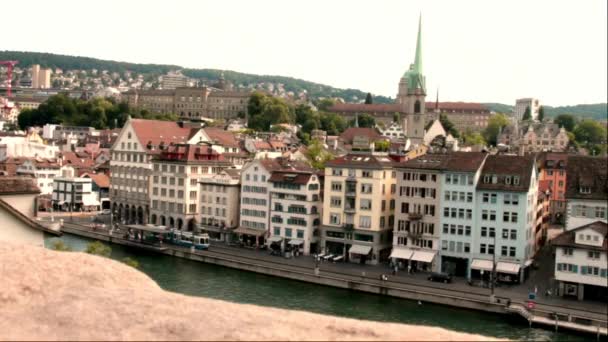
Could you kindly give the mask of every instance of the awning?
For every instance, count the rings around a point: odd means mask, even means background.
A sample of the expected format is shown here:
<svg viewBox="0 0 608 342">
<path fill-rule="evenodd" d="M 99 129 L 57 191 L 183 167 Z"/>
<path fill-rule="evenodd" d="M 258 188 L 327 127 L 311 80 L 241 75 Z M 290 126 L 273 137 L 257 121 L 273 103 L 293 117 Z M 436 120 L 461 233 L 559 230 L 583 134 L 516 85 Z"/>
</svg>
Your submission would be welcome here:
<svg viewBox="0 0 608 342">
<path fill-rule="evenodd" d="M 396 248 L 398 247 L 394 248 L 393 249 L 391 253 L 390 258 L 395 258 L 409 260 L 414 252 L 411 249 L 407 248 Z"/>
<path fill-rule="evenodd" d="M 88 196 L 84 196 L 83 199 L 83 205 L 88 206 L 98 206 L 101 204 L 97 200 Z"/>
<path fill-rule="evenodd" d="M 493 267 L 493 263 L 491 260 L 477 259 L 473 259 L 472 263 L 471 264 L 471 269 L 487 271 L 492 271 Z"/>
<path fill-rule="evenodd" d="M 496 266 L 496 272 L 511 274 L 518 274 L 520 269 L 520 265 L 515 263 L 502 262 L 498 262 Z"/>
<path fill-rule="evenodd" d="M 299 246 L 297 245 L 301 245 L 305 242 L 303 240 L 299 239 L 294 239 L 290 240 L 288 244 L 290 245 Z"/>
<path fill-rule="evenodd" d="M 264 230 L 254 229 L 242 227 L 239 227 L 233 231 L 237 234 L 249 235 L 258 236 L 258 237 L 263 235 L 267 232 Z"/>
<path fill-rule="evenodd" d="M 368 246 L 353 244 L 349 250 L 349 253 L 355 254 L 366 255 L 371 251 L 372 247 Z"/>
<path fill-rule="evenodd" d="M 436 255 L 436 251 L 431 251 L 415 250 L 413 256 L 412 254 L 411 260 L 419 261 L 420 262 L 431 263 Z"/>
<path fill-rule="evenodd" d="M 270 243 L 276 242 L 280 242 L 284 239 L 280 236 L 273 236 L 269 238 L 266 240 Z"/>
</svg>

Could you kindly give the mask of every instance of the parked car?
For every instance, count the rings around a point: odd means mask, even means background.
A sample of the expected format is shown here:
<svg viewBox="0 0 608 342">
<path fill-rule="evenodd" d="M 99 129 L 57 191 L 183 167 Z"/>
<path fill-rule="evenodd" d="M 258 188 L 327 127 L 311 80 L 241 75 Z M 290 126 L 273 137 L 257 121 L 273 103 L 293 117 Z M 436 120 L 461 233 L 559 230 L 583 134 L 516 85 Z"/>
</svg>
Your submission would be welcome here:
<svg viewBox="0 0 608 342">
<path fill-rule="evenodd" d="M 447 273 L 434 272 L 429 275 L 428 280 L 436 282 L 451 283 L 452 279 L 451 275 Z"/>
</svg>

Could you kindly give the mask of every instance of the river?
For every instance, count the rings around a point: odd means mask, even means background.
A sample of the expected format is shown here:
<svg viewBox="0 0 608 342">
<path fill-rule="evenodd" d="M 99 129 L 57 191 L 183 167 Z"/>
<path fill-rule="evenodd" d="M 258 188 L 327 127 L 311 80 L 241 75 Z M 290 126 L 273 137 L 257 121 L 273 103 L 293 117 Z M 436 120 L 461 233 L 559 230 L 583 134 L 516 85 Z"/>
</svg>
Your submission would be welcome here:
<svg viewBox="0 0 608 342">
<path fill-rule="evenodd" d="M 375 321 L 434 326 L 452 330 L 514 340 L 561 341 L 584 341 L 594 337 L 583 336 L 537 328 L 528 328 L 527 323 L 518 317 L 511 317 L 430 304 L 419 305 L 413 301 L 340 289 L 279 278 L 161 255 L 111 244 L 112 251 L 111 258 L 118 260 L 128 256 L 138 261 L 140 270 L 156 281 L 163 289 L 188 295 L 224 300 L 232 302 L 252 304 L 304 311 L 337 316 Z M 73 235 L 66 234 L 60 238 L 47 237 L 45 241 L 47 247 L 51 247 L 53 240 L 60 239 L 73 250 L 82 251 L 91 240 Z"/>
</svg>

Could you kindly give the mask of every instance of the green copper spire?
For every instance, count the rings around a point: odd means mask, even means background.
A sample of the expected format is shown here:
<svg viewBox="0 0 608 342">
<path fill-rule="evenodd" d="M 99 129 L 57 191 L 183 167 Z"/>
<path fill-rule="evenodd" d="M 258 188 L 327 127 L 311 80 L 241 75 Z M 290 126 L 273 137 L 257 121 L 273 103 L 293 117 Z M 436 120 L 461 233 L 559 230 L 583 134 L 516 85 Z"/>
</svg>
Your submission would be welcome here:
<svg viewBox="0 0 608 342">
<path fill-rule="evenodd" d="M 422 48 L 421 43 L 422 45 L 421 38 L 421 15 L 420 13 L 419 19 L 419 23 L 417 39 L 416 50 L 414 65 L 414 69 L 417 73 L 422 74 Z"/>
</svg>

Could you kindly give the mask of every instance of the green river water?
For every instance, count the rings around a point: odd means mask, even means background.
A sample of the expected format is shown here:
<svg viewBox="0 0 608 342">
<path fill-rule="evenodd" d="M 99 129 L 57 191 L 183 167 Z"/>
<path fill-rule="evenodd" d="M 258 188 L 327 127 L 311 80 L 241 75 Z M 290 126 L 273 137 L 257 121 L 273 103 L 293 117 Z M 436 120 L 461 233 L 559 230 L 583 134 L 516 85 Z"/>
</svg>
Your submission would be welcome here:
<svg viewBox="0 0 608 342">
<path fill-rule="evenodd" d="M 117 245 L 111 245 L 112 251 L 111 258 L 119 260 L 125 257 L 131 257 L 139 262 L 141 270 L 153 279 L 164 289 L 188 295 L 211 298 L 235 302 L 297 310 L 344 317 L 384 322 L 392 322 L 433 326 L 464 332 L 516 340 L 564 341 L 584 341 L 595 340 L 595 336 L 584 336 L 535 328 L 530 329 L 525 321 L 518 317 L 510 317 L 429 304 L 419 306 L 416 302 L 383 296 L 364 293 L 278 278 L 207 264 L 127 248 Z M 91 240 L 67 234 L 60 238 L 75 251 L 82 251 Z M 47 237 L 46 244 L 49 248 L 55 238 Z"/>
</svg>

